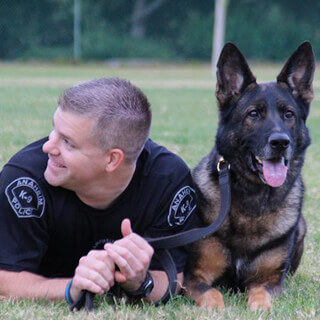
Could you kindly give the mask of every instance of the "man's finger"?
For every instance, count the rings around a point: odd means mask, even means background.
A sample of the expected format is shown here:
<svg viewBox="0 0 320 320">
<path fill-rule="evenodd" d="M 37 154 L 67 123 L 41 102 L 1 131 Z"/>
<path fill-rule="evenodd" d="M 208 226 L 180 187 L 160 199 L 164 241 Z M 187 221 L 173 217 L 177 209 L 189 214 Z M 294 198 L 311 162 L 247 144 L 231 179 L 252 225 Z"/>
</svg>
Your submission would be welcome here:
<svg viewBox="0 0 320 320">
<path fill-rule="evenodd" d="M 129 219 L 124 219 L 121 224 L 121 232 L 123 236 L 124 237 L 125 237 L 132 233 L 133 232 L 131 227 L 131 223 Z"/>
<path fill-rule="evenodd" d="M 137 268 L 137 264 L 139 264 L 139 261 L 133 256 L 131 252 L 124 248 L 119 247 L 115 246 L 110 246 L 105 250 L 107 250 L 109 255 L 113 260 L 120 270 L 120 272 L 129 277 L 133 276 L 134 273 Z"/>
<path fill-rule="evenodd" d="M 115 274 L 115 281 L 121 283 L 123 283 L 127 281 L 127 279 L 120 271 L 116 271 Z"/>
</svg>

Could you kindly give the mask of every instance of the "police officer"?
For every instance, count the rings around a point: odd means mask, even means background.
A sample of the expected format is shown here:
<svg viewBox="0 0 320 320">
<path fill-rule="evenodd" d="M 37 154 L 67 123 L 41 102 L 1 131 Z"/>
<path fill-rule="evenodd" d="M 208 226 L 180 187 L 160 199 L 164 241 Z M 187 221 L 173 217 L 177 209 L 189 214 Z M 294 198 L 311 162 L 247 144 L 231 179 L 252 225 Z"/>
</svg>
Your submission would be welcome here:
<svg viewBox="0 0 320 320">
<path fill-rule="evenodd" d="M 179 157 L 150 140 L 151 110 L 146 97 L 139 89 L 126 80 L 115 78 L 101 78 L 82 83 L 65 90 L 61 97 L 53 117 L 53 130 L 48 137 L 30 144 L 13 156 L 3 168 L 0 179 L 0 295 L 7 297 L 40 298 L 56 300 L 64 298 L 71 304 L 79 298 L 82 290 L 87 290 L 97 294 L 107 293 L 117 283 L 127 296 L 154 301 L 160 299 L 167 289 L 168 280 L 160 264 L 153 255 L 153 249 L 142 236 L 155 237 L 169 235 L 195 227 L 198 223 L 195 196 L 188 167 Z M 171 250 L 178 272 L 179 285 L 183 280 L 183 271 L 187 253 L 185 247 Z"/>
</svg>

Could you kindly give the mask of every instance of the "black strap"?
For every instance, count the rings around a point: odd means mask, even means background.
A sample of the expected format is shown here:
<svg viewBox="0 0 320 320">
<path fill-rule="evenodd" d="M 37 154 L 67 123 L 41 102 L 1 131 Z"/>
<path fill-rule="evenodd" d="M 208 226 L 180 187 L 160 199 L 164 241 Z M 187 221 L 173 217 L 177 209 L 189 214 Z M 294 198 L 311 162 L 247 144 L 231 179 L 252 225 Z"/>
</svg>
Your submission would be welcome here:
<svg viewBox="0 0 320 320">
<path fill-rule="evenodd" d="M 174 263 L 168 249 L 186 245 L 212 234 L 218 230 L 223 223 L 230 209 L 231 201 L 229 166 L 222 158 L 218 165 L 219 176 L 220 198 L 221 205 L 219 215 L 217 219 L 213 223 L 206 227 L 201 228 L 197 228 L 174 235 L 164 237 L 152 238 L 145 238 L 148 242 L 155 250 L 155 256 L 161 263 L 168 277 L 169 283 L 168 289 L 162 298 L 154 304 L 166 303 L 169 300 L 170 296 L 175 294 L 177 282 L 177 271 Z M 85 290 L 78 300 L 70 308 L 71 311 L 80 309 L 84 306 L 86 310 L 91 311 L 93 307 L 94 294 Z"/>
<path fill-rule="evenodd" d="M 175 264 L 169 251 L 170 250 L 164 249 L 157 249 L 154 254 L 156 258 L 162 265 L 168 277 L 169 284 L 167 290 L 161 299 L 154 304 L 157 306 L 160 304 L 164 304 L 168 302 L 171 296 L 173 296 L 176 291 L 177 283 L 177 270 Z"/>
</svg>

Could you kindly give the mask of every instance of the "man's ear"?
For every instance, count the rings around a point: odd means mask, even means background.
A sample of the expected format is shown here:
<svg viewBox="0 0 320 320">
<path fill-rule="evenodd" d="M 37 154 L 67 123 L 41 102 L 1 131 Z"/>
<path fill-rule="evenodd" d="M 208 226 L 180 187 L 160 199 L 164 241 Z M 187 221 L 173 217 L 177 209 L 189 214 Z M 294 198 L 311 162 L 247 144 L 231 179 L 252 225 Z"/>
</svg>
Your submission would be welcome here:
<svg viewBox="0 0 320 320">
<path fill-rule="evenodd" d="M 106 171 L 110 173 L 117 169 L 119 166 L 124 160 L 124 154 L 122 150 L 117 148 L 115 149 L 110 149 L 112 150 L 108 151 L 106 161 Z"/>
<path fill-rule="evenodd" d="M 227 43 L 222 50 L 217 64 L 217 73 L 216 96 L 218 100 L 220 108 L 223 108 L 224 104 L 228 102 L 233 100 L 237 100 L 242 92 L 251 84 L 256 84 L 256 79 L 252 73 L 248 65 L 246 60 L 240 51 L 235 45 L 231 43 Z"/>
<path fill-rule="evenodd" d="M 281 85 L 281 83 L 284 83 L 291 89 L 292 93 L 297 100 L 299 98 L 303 101 L 309 106 L 313 98 L 313 88 L 312 84 L 315 68 L 315 60 L 311 44 L 306 41 L 299 46 L 294 52 L 288 60 L 280 73 L 277 78 L 277 82 Z"/>
</svg>

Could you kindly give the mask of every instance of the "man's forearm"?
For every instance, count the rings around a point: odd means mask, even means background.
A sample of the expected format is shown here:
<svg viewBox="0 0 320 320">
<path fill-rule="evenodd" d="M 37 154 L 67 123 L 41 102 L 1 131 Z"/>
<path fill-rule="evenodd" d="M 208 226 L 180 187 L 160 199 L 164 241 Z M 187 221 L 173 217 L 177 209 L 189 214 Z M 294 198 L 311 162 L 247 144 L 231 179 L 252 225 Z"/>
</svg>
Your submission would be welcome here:
<svg viewBox="0 0 320 320">
<path fill-rule="evenodd" d="M 34 298 L 54 300 L 60 300 L 65 298 L 65 289 L 70 279 L 62 278 L 49 279 L 26 271 L 18 272 L 13 272 L 4 270 L 0 270 L 0 295 L 8 298 L 12 297 L 21 298 Z M 155 302 L 161 299 L 168 287 L 168 279 L 166 273 L 162 271 L 149 271 L 152 275 L 154 283 L 154 288 L 146 301 L 151 301 Z M 176 293 L 180 292 L 183 281 L 183 273 L 179 273 Z"/>
<path fill-rule="evenodd" d="M 60 278 L 50 279 L 28 272 L 24 271 L 20 272 L 13 272 L 4 270 L 0 270 L 0 295 L 9 298 L 9 297 L 26 298 L 39 298 L 44 299 L 57 300 L 64 299 L 66 285 L 70 279 L 64 278 Z"/>
<path fill-rule="evenodd" d="M 150 301 L 155 302 L 161 299 L 165 293 L 168 287 L 169 281 L 168 283 L 168 278 L 165 272 L 163 271 L 150 271 L 151 274 L 153 278 L 154 284 L 154 288 L 151 293 L 149 297 L 146 298 L 146 301 Z M 183 273 L 179 273 L 177 276 L 177 286 L 176 293 L 178 293 L 181 291 L 183 280 Z"/>
</svg>

